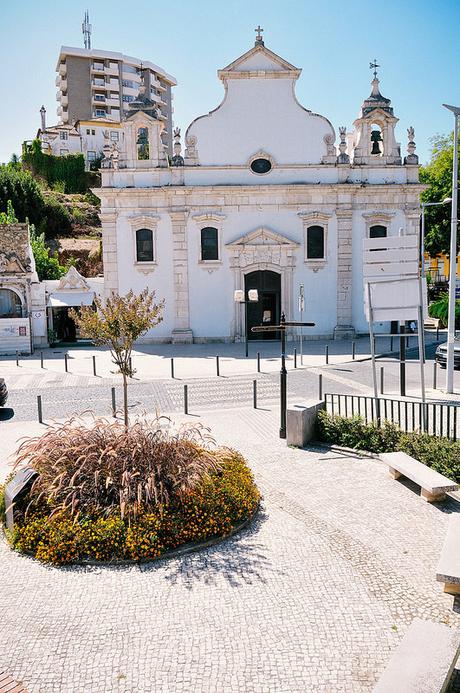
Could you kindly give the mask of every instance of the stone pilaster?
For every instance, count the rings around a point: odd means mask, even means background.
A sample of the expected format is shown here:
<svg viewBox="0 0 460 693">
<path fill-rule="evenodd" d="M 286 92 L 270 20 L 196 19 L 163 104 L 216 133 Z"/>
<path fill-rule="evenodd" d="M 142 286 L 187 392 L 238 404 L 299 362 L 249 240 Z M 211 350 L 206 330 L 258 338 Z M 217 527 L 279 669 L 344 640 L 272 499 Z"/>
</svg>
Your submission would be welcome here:
<svg viewBox="0 0 460 693">
<path fill-rule="evenodd" d="M 337 219 L 337 323 L 334 329 L 334 339 L 349 338 L 353 336 L 355 331 L 352 325 L 352 209 L 338 209 L 336 213 Z"/>
<path fill-rule="evenodd" d="M 174 328 L 172 332 L 172 343 L 193 343 L 193 333 L 190 327 L 189 298 L 188 261 L 188 247 L 186 227 L 188 214 L 188 210 L 184 209 L 180 209 L 169 212 L 172 226 L 173 262 L 174 308 Z"/>
<path fill-rule="evenodd" d="M 107 298 L 110 294 L 119 292 L 118 270 L 116 226 L 117 215 L 114 213 L 104 213 L 101 215 L 102 231 L 103 267 L 104 273 L 104 293 Z"/>
<path fill-rule="evenodd" d="M 420 234 L 420 220 L 421 212 L 420 208 L 419 209 L 407 211 L 405 215 L 406 219 L 406 232 L 405 230 L 406 235 L 411 235 Z"/>
</svg>

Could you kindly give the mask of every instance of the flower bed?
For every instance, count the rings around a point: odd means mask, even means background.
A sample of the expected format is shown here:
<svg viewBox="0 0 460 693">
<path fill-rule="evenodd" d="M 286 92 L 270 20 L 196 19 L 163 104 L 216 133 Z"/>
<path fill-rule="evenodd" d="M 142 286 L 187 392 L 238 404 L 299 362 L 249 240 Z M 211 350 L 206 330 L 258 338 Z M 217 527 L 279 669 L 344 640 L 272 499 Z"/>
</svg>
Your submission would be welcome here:
<svg viewBox="0 0 460 693">
<path fill-rule="evenodd" d="M 317 425 L 317 438 L 324 442 L 343 446 L 375 453 L 402 451 L 457 483 L 460 483 L 460 444 L 443 437 L 437 437 L 424 433 L 411 432 L 407 433 L 386 420 L 381 427 L 374 423 L 367 423 L 359 416 L 348 418 L 336 415 L 332 415 L 323 411 L 318 414 Z"/>
<path fill-rule="evenodd" d="M 19 451 L 18 464 L 29 463 L 39 474 L 28 495 L 15 510 L 15 527 L 7 535 L 12 547 L 51 564 L 63 564 L 88 560 L 108 561 L 121 560 L 145 561 L 154 559 L 169 550 L 188 544 L 227 536 L 256 510 L 261 496 L 244 459 L 236 450 L 215 447 L 200 427 L 189 427 L 174 435 L 166 433 L 157 425 L 142 423 L 127 429 L 120 425 L 97 422 L 90 427 L 69 423 L 53 428 L 42 437 L 27 442 Z"/>
</svg>

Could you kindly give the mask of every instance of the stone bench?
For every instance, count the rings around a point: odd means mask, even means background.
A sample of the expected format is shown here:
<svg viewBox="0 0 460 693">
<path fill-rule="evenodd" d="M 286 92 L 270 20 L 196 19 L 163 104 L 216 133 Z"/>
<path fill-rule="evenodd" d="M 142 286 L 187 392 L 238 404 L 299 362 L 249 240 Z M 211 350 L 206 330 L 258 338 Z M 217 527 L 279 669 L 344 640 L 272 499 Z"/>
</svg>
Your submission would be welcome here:
<svg viewBox="0 0 460 693">
<path fill-rule="evenodd" d="M 443 624 L 414 619 L 400 644 L 392 656 L 387 666 L 372 693 L 443 693 L 447 690 L 454 667 L 460 653 L 460 631 L 455 628 L 451 628 Z"/>
<path fill-rule="evenodd" d="M 440 557 L 437 569 L 436 579 L 441 582 L 445 582 L 444 591 L 450 594 L 460 594 L 460 514 L 451 514 L 449 522 L 448 529 Z"/>
<path fill-rule="evenodd" d="M 379 458 L 389 466 L 389 473 L 392 478 L 397 479 L 401 475 L 412 480 L 421 487 L 421 497 L 428 502 L 434 502 L 444 500 L 447 492 L 458 490 L 458 485 L 452 481 L 420 462 L 403 452 L 381 453 Z"/>
</svg>

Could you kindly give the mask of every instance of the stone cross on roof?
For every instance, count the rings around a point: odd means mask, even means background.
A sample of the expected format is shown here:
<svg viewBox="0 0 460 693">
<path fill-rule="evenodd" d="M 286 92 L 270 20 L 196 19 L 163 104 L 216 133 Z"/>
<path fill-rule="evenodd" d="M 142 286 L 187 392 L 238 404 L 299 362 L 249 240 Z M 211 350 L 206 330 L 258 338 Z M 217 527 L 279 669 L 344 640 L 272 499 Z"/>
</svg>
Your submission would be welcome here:
<svg viewBox="0 0 460 693">
<path fill-rule="evenodd" d="M 263 39 L 262 35 L 261 35 L 264 30 L 264 29 L 260 27 L 260 23 L 257 28 L 254 30 L 257 34 L 256 40 L 255 44 L 256 46 L 262 44 L 263 46 Z"/>
</svg>

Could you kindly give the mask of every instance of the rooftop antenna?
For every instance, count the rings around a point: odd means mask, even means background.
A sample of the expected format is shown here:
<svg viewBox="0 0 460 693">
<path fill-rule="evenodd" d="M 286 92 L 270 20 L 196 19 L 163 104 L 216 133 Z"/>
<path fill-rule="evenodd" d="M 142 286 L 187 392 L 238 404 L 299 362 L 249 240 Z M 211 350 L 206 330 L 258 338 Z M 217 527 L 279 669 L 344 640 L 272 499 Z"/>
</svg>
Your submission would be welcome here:
<svg viewBox="0 0 460 693">
<path fill-rule="evenodd" d="M 85 10 L 84 21 L 82 24 L 82 32 L 84 36 L 84 43 L 85 49 L 91 49 L 91 35 L 92 27 L 89 21 L 89 10 Z"/>
</svg>

